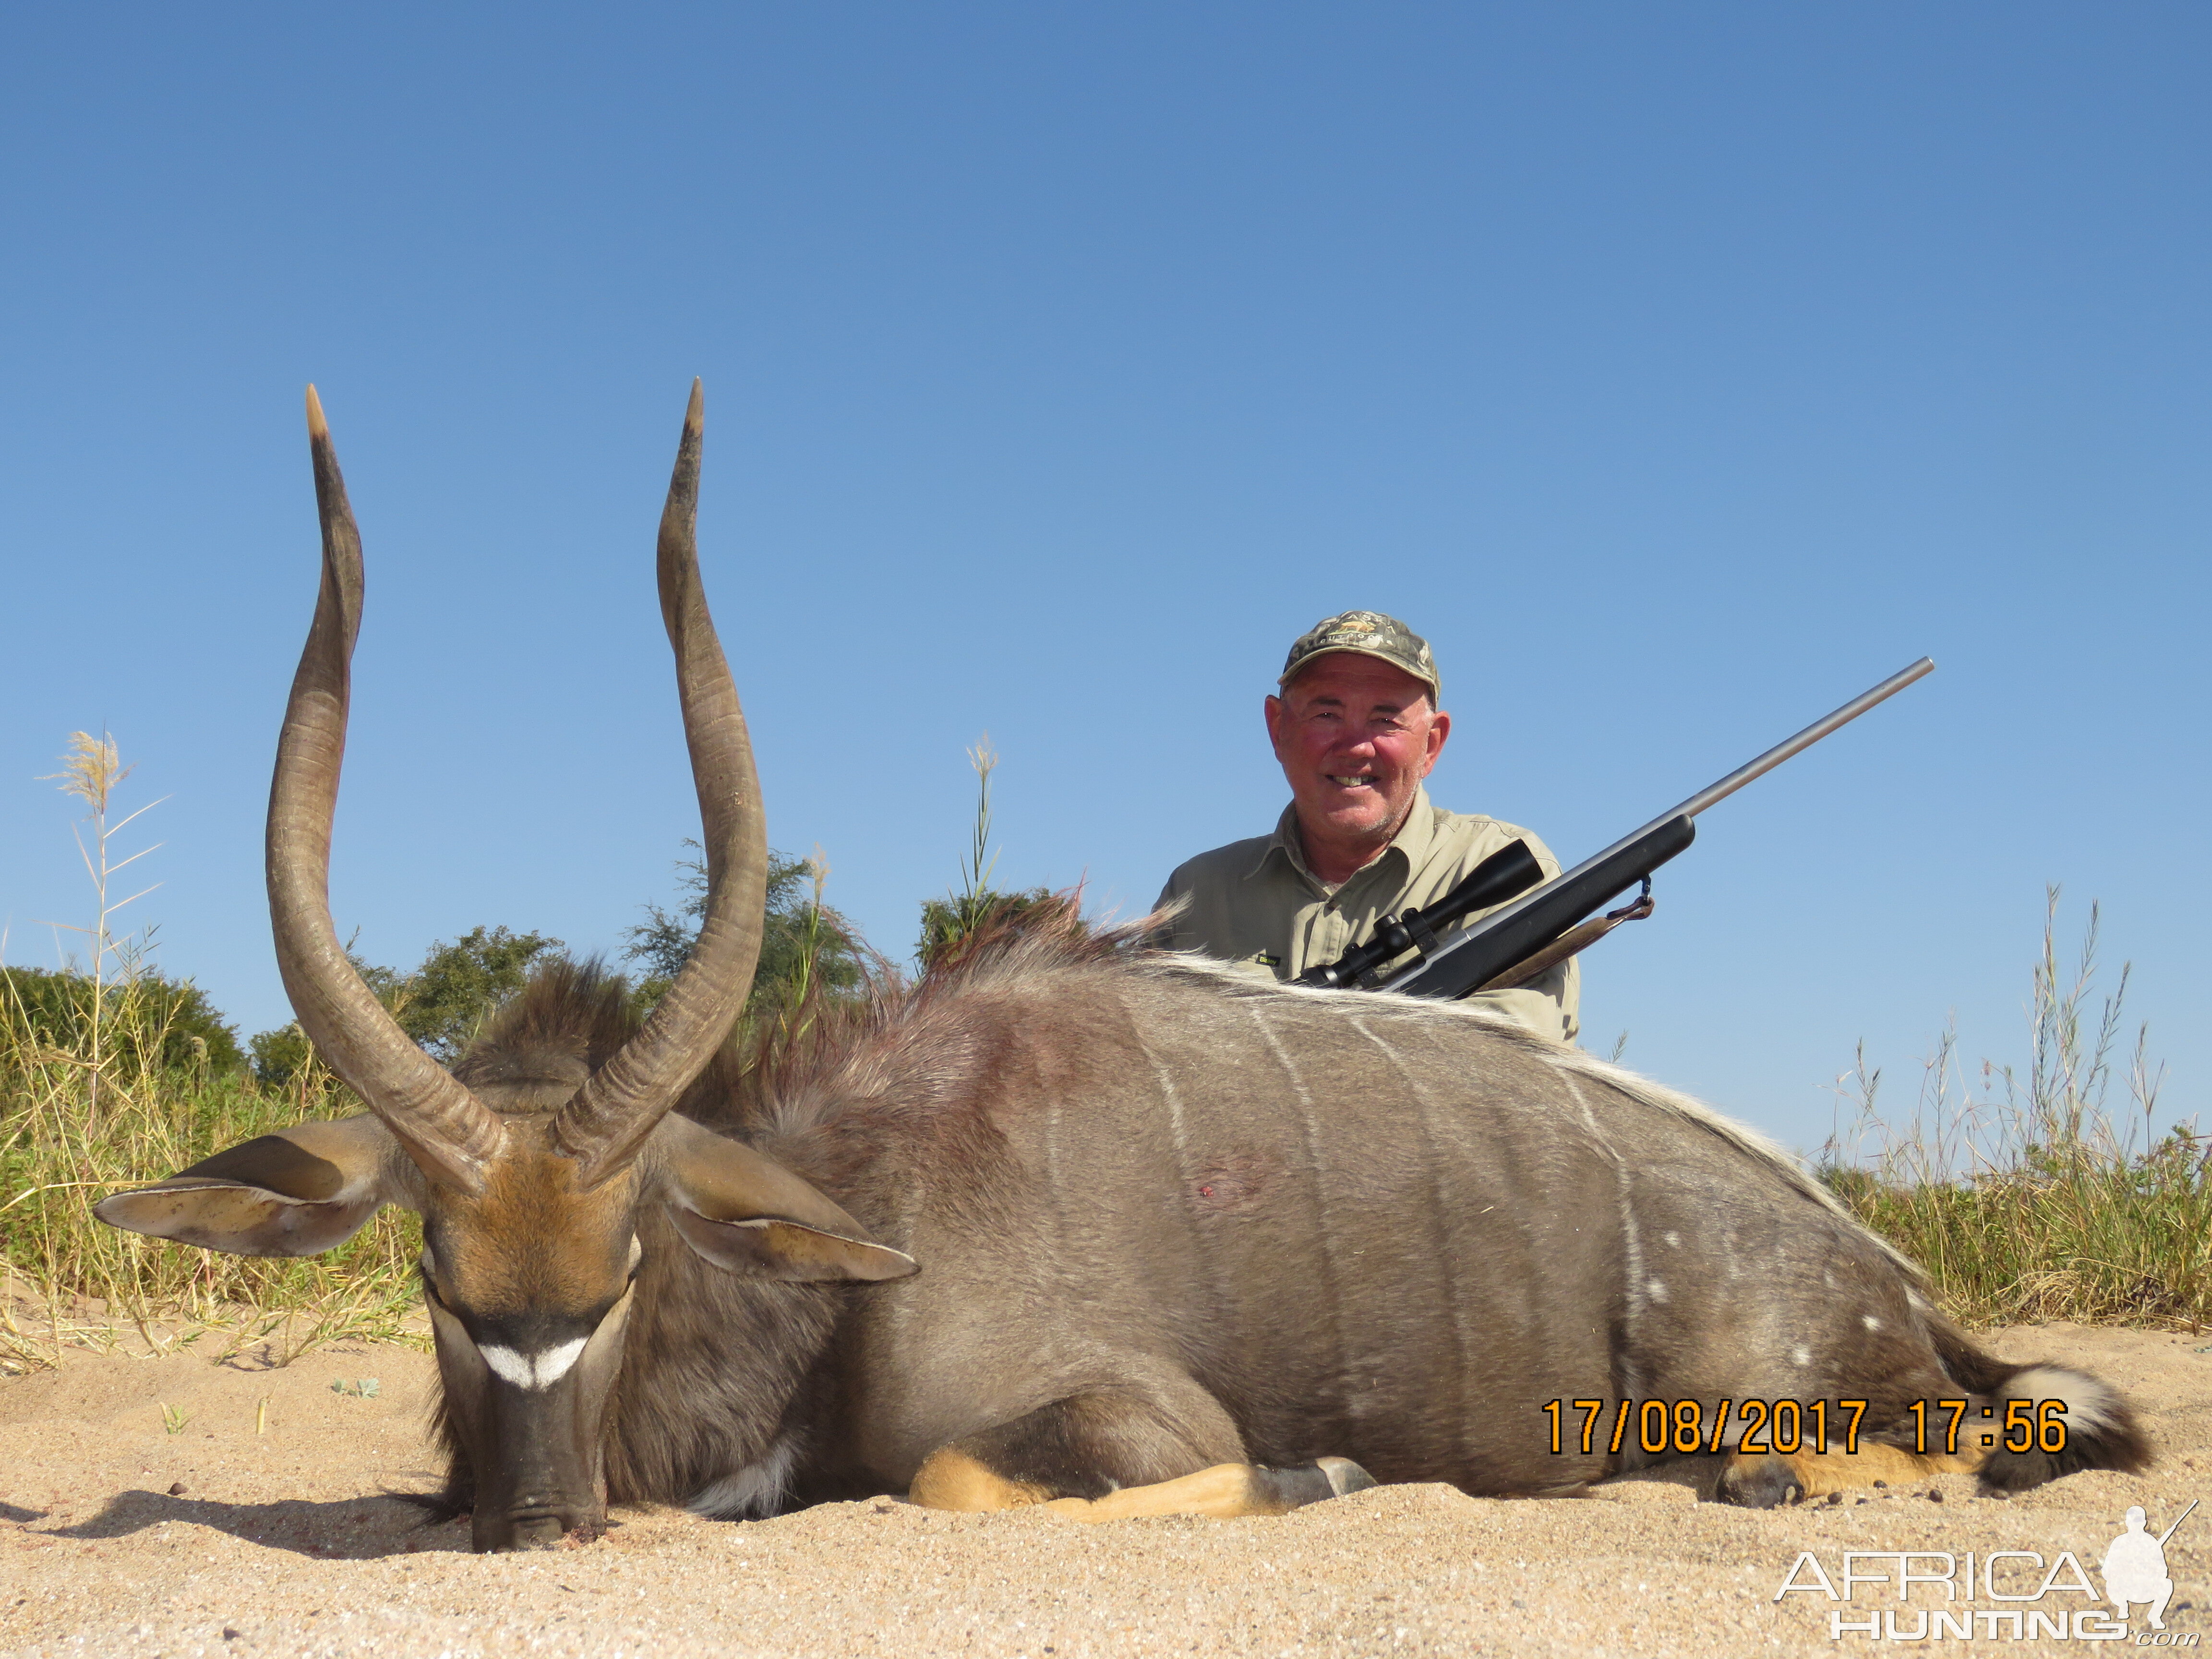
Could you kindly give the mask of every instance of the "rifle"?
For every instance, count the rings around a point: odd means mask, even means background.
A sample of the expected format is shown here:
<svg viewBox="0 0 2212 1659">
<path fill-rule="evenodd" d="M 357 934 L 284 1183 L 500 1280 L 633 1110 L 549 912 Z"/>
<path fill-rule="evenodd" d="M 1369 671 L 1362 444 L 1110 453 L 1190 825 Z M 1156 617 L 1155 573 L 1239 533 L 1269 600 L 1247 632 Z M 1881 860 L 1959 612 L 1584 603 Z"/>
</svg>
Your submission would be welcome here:
<svg viewBox="0 0 2212 1659">
<path fill-rule="evenodd" d="M 1424 962 L 1443 948 L 1437 932 L 1474 910 L 1501 904 L 1541 880 L 1541 867 L 1524 842 L 1517 839 L 1480 863 L 1443 897 L 1427 907 L 1381 918 L 1369 943 L 1353 948 L 1334 962 L 1311 967 L 1297 977 L 1297 983 L 1339 989 L 1356 982 L 1368 988 L 1381 988 L 1376 970 L 1410 950 L 1419 951 Z"/>
<path fill-rule="evenodd" d="M 1370 942 L 1299 975 L 1297 983 L 1339 987 L 1353 984 L 1443 1000 L 1524 984 L 1626 921 L 1644 919 L 1652 913 L 1651 872 L 1692 843 L 1697 816 L 1934 670 L 1933 659 L 1923 658 L 1565 873 L 1533 887 L 1534 860 L 1520 841 L 1486 860 L 1437 904 L 1379 921 Z M 1437 927 L 1492 903 L 1501 907 L 1442 942 L 1436 939 Z M 1640 881 L 1643 891 L 1633 903 L 1601 916 L 1594 914 Z M 1376 969 L 1411 949 L 1418 953 L 1413 962 L 1383 978 Z"/>
<path fill-rule="evenodd" d="M 2193 1498 L 2178 1518 L 2158 1539 L 2160 1549 L 2197 1505 L 2198 1500 Z"/>
</svg>

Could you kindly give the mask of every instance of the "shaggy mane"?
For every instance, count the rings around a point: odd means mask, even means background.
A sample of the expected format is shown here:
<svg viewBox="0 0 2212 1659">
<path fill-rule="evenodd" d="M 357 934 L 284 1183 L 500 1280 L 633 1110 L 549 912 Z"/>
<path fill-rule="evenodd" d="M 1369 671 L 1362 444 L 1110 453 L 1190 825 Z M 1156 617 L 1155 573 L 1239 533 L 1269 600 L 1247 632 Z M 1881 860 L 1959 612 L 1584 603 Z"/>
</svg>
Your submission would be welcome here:
<svg viewBox="0 0 2212 1659">
<path fill-rule="evenodd" d="M 884 1044 L 896 1040 L 907 1082 L 922 1081 L 924 1099 L 909 1102 L 908 1116 L 964 1071 L 973 1044 L 956 1011 L 1029 986 L 1054 973 L 1133 960 L 1157 917 L 1111 927 L 1095 927 L 1082 917 L 1079 891 L 1072 890 L 1022 906 L 1004 904 L 911 981 L 879 958 L 860 996 L 826 994 L 814 987 L 797 1003 L 757 1012 L 741 1024 L 677 1107 L 688 1117 L 734 1133 L 807 1137 L 849 1109 L 886 1109 L 883 1070 L 872 1063 Z"/>
<path fill-rule="evenodd" d="M 1714 1137 L 1773 1172 L 1806 1200 L 1859 1226 L 1840 1199 L 1772 1139 L 1692 1097 L 1485 1009 L 1460 1003 L 1282 984 L 1211 958 L 1148 948 L 1164 917 L 1157 913 L 1121 925 L 1095 926 L 1083 918 L 1079 891 L 989 917 L 912 981 L 879 959 L 858 997 L 811 989 L 802 999 L 749 1013 L 675 1107 L 686 1117 L 765 1146 L 823 1176 L 840 1127 L 862 1116 L 887 1130 L 939 1118 L 967 1098 L 965 1085 L 981 1056 L 974 1007 L 1030 993 L 1048 978 L 1097 978 L 1102 992 L 1121 976 L 1181 983 L 1237 1000 L 1321 1000 L 1349 1018 L 1385 1026 L 1407 1021 L 1478 1029 L 1566 1075 L 1609 1087 Z M 453 1069 L 455 1076 L 498 1110 L 527 1111 L 555 1109 L 641 1028 L 625 980 L 597 960 L 548 963 L 495 1018 Z M 1918 1266 L 1870 1231 L 1888 1257 L 1924 1285 Z"/>
<path fill-rule="evenodd" d="M 561 957 L 537 969 L 522 989 L 500 1008 L 452 1067 L 453 1075 L 496 1111 L 542 1112 L 557 1109 L 635 1034 L 643 1022 L 629 1001 L 629 981 L 596 958 L 578 960 Z"/>
</svg>

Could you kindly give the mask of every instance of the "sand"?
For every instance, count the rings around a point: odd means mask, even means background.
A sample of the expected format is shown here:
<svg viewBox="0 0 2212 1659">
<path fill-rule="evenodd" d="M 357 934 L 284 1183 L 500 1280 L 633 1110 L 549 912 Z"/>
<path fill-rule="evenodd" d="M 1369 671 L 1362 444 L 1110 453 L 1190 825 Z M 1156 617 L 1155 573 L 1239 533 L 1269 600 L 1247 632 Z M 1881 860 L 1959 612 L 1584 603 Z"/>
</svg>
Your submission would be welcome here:
<svg viewBox="0 0 2212 1659">
<path fill-rule="evenodd" d="M 2147 1476 L 2076 1475 L 2011 1501 L 1978 1498 L 1964 1477 L 1763 1514 L 1704 1503 L 1662 1482 L 1615 1487 L 1602 1499 L 1497 1502 L 1436 1486 L 1385 1486 L 1275 1519 L 1217 1522 L 1176 1518 L 1087 1527 L 1039 1513 L 959 1517 L 888 1500 L 827 1505 L 763 1522 L 712 1523 L 671 1511 L 619 1511 L 606 1539 L 580 1548 L 495 1558 L 468 1553 L 465 1522 L 427 1527 L 419 1509 L 380 1494 L 434 1484 L 423 1426 L 432 1362 L 404 1347 L 323 1348 L 283 1370 L 257 1358 L 73 1353 L 59 1369 L 0 1382 L 0 1652 L 31 1655 L 873 1655 L 1371 1654 L 1449 1653 L 1713 1655 L 1836 1652 L 1830 1613 L 1854 1620 L 1946 1606 L 1938 1589 L 1856 1589 L 1849 1604 L 1777 1591 L 1802 1551 L 1837 1579 L 1845 1550 L 2073 1553 L 2094 1572 L 2129 1504 L 2143 1504 L 2161 1530 L 2192 1497 L 2209 1500 L 2169 1542 L 2170 1633 L 2212 1638 L 2212 1340 L 2058 1326 L 1996 1334 L 1999 1352 L 2085 1364 L 2130 1393 L 2153 1426 L 2160 1462 Z M 2035 1602 L 1959 1601 L 1980 1611 L 2086 1608 L 2087 1597 L 2057 1588 Z M 1953 1650 L 2020 1650 L 2002 1622 Z M 2015 1557 L 2006 1589 L 2032 1591 L 2038 1571 Z"/>
</svg>

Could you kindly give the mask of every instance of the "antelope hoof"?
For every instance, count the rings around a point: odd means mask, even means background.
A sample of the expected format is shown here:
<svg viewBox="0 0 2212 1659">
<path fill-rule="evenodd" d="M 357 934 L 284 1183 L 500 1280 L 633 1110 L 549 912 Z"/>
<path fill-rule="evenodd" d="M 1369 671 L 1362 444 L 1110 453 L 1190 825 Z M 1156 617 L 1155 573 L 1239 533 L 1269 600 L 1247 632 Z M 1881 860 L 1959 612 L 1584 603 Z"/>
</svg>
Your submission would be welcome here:
<svg viewBox="0 0 2212 1659">
<path fill-rule="evenodd" d="M 1328 1455 L 1318 1460 L 1316 1465 L 1326 1476 L 1332 1490 L 1332 1495 L 1340 1497 L 1375 1487 L 1379 1484 L 1364 1468 L 1348 1459 Z"/>
<path fill-rule="evenodd" d="M 513 1551 L 544 1550 L 558 1547 L 568 1530 L 562 1517 L 557 1515 L 527 1517 L 514 1522 L 508 1540 L 502 1547 Z"/>
<path fill-rule="evenodd" d="M 1754 1460 L 1737 1459 L 1723 1474 L 1715 1495 L 1719 1501 L 1741 1507 L 1763 1510 L 1798 1503 L 1804 1498 L 1804 1485 L 1799 1474 L 1784 1458 L 1771 1454 Z"/>
<path fill-rule="evenodd" d="M 1255 1470 L 1255 1484 L 1265 1490 L 1270 1510 L 1279 1513 L 1373 1487 L 1378 1484 L 1363 1468 L 1346 1458 L 1328 1456 L 1304 1465 Z"/>
</svg>

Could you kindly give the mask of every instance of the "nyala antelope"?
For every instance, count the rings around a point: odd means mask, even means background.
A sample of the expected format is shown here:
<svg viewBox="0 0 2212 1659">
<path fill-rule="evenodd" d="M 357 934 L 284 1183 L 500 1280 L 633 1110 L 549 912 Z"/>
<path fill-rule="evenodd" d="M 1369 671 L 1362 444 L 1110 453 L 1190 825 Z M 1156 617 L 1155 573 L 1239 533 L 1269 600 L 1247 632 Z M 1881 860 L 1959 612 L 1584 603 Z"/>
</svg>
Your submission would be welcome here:
<svg viewBox="0 0 2212 1659">
<path fill-rule="evenodd" d="M 311 390 L 308 423 L 324 541 L 320 595 L 282 730 L 268 823 L 267 871 L 278 961 L 303 1030 L 369 1112 L 253 1139 L 98 1208 L 114 1225 L 241 1255 L 305 1255 L 339 1244 L 389 1202 L 422 1217 L 422 1289 L 435 1332 L 451 1503 L 483 1551 L 542 1546 L 603 1526 L 608 1504 L 665 1502 L 730 1518 L 829 1498 L 903 1492 L 924 1505 L 983 1511 L 1037 1503 L 1072 1517 L 1272 1514 L 1378 1481 L 1448 1481 L 1474 1494 L 1566 1494 L 1664 1457 L 1695 1462 L 1713 1496 L 1755 1507 L 1947 1468 L 2012 1490 L 2083 1468 L 2140 1468 L 2148 1448 L 2125 1404 L 2091 1376 L 1985 1355 L 1932 1307 L 1919 1275 L 1765 1139 L 1679 1095 L 1465 1006 L 1279 986 L 1117 936 L 1048 928 L 883 995 L 827 1038 L 768 1066 L 716 1055 L 746 996 L 760 945 L 767 843 L 744 720 L 700 586 L 694 535 L 702 408 L 695 386 L 659 535 L 658 575 L 704 828 L 709 900 L 696 951 L 649 1019 L 627 1014 L 618 981 L 569 963 L 542 975 L 450 1073 L 409 1041 L 349 965 L 327 907 L 327 866 L 362 586 L 359 540 L 326 426 Z M 1950 1447 L 1920 1437 L 1948 1421 L 1947 1400 L 1965 1400 L 1967 1431 Z M 2018 1446 L 2016 1401 L 2064 1430 Z M 1645 1401 L 1668 1421 L 1652 1452 Z M 1804 1426 L 1785 1443 L 1777 1401 Z"/>
</svg>

